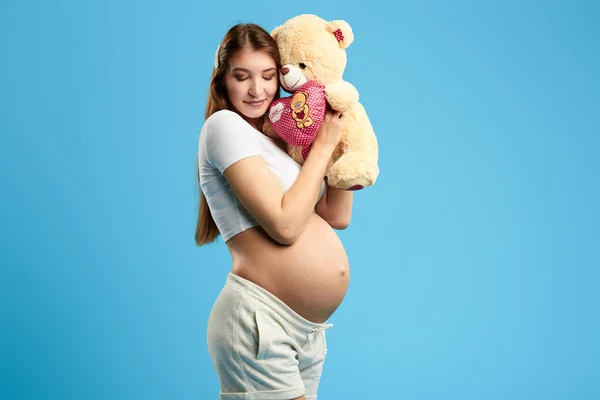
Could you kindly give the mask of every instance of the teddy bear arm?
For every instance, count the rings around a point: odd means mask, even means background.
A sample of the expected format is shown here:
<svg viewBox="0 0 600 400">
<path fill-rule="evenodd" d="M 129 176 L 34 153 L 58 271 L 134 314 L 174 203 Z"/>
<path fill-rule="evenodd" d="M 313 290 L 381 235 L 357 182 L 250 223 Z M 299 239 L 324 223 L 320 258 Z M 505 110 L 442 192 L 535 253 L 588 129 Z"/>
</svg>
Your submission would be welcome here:
<svg viewBox="0 0 600 400">
<path fill-rule="evenodd" d="M 264 135 L 269 137 L 273 139 L 280 139 L 280 137 L 278 136 L 268 118 L 265 118 L 264 122 L 263 123 L 262 131 Z"/>
<path fill-rule="evenodd" d="M 359 94 L 356 88 L 351 84 L 345 81 L 340 81 L 325 86 L 326 99 L 330 106 L 336 111 L 345 112 L 354 106 L 359 101 Z"/>
</svg>

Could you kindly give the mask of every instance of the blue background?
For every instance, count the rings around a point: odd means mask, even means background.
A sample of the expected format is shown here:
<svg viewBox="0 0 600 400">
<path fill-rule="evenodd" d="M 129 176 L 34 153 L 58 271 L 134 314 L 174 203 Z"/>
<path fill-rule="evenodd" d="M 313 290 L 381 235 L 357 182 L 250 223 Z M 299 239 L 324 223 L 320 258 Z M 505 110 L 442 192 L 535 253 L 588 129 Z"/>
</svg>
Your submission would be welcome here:
<svg viewBox="0 0 600 400">
<path fill-rule="evenodd" d="M 198 199 L 195 158 L 215 48 L 229 27 L 238 22 L 255 22 L 270 30 L 296 14 L 308 13 L 349 22 L 355 33 L 344 78 L 358 88 L 379 140 L 381 173 L 376 185 L 356 194 L 352 226 L 339 233 L 351 259 L 351 281 L 347 298 L 330 321 L 335 327 L 328 331 L 329 353 L 320 389 L 321 399 L 600 399 L 599 191 L 600 107 L 599 3 L 594 1 L 504 1 L 334 2 L 306 1 L 302 3 L 227 1 L 3 1 L 0 6 L 0 218 L 0 399 L 217 399 L 218 381 L 207 353 L 205 331 L 209 312 L 230 268 L 230 257 L 223 242 L 197 249 L 194 237 Z"/>
</svg>

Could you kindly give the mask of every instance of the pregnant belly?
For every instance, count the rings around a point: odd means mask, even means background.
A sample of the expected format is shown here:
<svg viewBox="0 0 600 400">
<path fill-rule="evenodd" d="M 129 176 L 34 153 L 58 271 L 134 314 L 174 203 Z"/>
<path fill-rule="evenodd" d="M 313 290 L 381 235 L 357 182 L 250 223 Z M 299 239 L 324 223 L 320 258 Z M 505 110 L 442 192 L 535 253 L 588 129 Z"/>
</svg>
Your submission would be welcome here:
<svg viewBox="0 0 600 400">
<path fill-rule="evenodd" d="M 349 264 L 345 250 L 335 231 L 318 214 L 312 214 L 298 240 L 291 246 L 280 245 L 269 237 L 260 227 L 252 228 L 232 238 L 227 244 L 232 254 L 233 264 L 232 272 L 264 288 L 277 297 L 304 318 L 317 323 L 325 322 L 340 305 L 346 293 L 349 281 Z"/>
</svg>

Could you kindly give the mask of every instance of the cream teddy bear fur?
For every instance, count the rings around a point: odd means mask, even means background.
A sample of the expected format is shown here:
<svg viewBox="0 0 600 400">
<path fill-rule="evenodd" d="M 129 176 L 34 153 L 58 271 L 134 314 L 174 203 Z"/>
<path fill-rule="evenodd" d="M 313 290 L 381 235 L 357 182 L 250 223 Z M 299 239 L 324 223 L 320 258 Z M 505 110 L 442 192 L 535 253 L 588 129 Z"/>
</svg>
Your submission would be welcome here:
<svg viewBox="0 0 600 400">
<path fill-rule="evenodd" d="M 308 80 L 317 80 L 324 84 L 326 100 L 332 109 L 343 112 L 348 116 L 342 137 L 330 160 L 327 175 L 328 185 L 342 189 L 357 190 L 374 184 L 379 173 L 378 162 L 378 144 L 373 128 L 365 110 L 359 101 L 359 94 L 355 87 L 342 79 L 347 61 L 346 49 L 355 39 L 349 23 L 341 20 L 327 21 L 315 15 L 305 14 L 292 18 L 273 30 L 271 34 L 277 42 L 281 57 L 282 70 L 286 74 L 280 73 L 280 80 L 284 90 L 291 93 Z M 288 151 L 295 160 L 302 163 L 301 148 L 289 146 Z M 274 133 L 267 123 L 265 129 L 266 134 L 273 135 Z"/>
</svg>

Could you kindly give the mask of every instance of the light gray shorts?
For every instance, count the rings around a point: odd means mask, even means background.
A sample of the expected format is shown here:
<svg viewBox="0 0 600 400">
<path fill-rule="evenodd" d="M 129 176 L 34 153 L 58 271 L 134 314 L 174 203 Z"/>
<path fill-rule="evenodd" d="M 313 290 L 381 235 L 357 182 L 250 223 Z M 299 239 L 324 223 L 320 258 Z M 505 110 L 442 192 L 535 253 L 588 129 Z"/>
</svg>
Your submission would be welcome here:
<svg viewBox="0 0 600 400">
<path fill-rule="evenodd" d="M 287 400 L 305 395 L 307 400 L 317 399 L 317 391 L 327 350 L 325 330 L 333 326 L 332 324 L 320 324 L 309 321 L 299 315 L 283 302 L 261 287 L 230 272 L 225 285 L 214 304 L 208 321 L 207 338 L 209 354 L 218 374 L 221 388 L 220 400 Z"/>
</svg>

